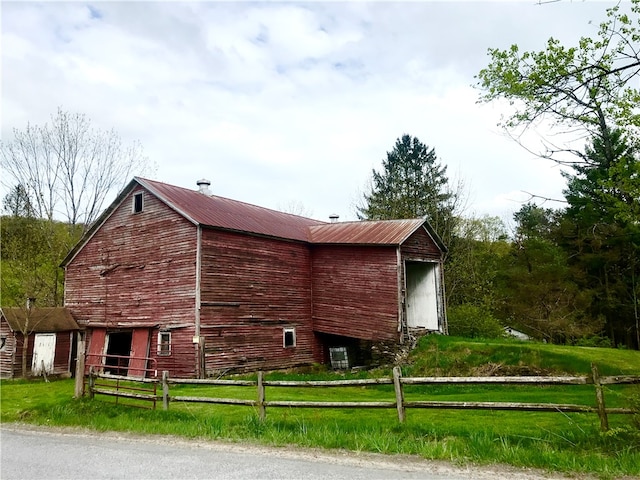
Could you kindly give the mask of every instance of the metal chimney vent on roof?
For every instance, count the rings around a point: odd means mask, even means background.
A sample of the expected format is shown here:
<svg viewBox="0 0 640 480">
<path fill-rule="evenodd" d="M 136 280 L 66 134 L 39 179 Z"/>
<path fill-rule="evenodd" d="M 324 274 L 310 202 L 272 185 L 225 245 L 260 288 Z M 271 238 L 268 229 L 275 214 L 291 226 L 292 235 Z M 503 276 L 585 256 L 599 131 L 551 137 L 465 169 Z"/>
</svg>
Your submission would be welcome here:
<svg viewBox="0 0 640 480">
<path fill-rule="evenodd" d="M 337 223 L 339 218 L 339 215 L 334 213 L 334 214 L 329 215 L 330 222 L 333 223 Z"/>
<path fill-rule="evenodd" d="M 201 179 L 196 182 L 200 193 L 207 195 L 211 195 L 211 192 L 209 188 L 211 184 L 210 180 L 205 179 Z"/>
</svg>

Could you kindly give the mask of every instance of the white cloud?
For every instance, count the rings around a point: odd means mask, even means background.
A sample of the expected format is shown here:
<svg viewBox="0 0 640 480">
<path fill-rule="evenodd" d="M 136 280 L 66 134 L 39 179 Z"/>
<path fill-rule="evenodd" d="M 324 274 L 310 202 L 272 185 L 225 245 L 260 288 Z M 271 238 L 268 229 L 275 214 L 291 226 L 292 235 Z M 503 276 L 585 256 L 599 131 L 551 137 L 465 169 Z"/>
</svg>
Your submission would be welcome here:
<svg viewBox="0 0 640 480">
<path fill-rule="evenodd" d="M 115 128 L 125 141 L 141 140 L 147 155 L 159 165 L 157 180 L 194 188 L 196 178 L 210 177 L 215 193 L 270 207 L 299 204 L 322 220 L 335 211 L 344 219 L 355 218 L 353 206 L 369 177 L 401 134 L 408 132 L 435 149 L 452 176 L 458 172 L 472 188 L 473 212 L 509 215 L 523 198 L 512 193 L 525 190 L 546 196 L 559 196 L 564 185 L 557 169 L 535 158 L 499 133 L 495 126 L 502 106 L 478 106 L 473 76 L 487 63 L 486 48 L 520 44 L 526 49 L 541 49 L 551 34 L 568 43 L 596 28 L 587 21 L 602 21 L 606 4 L 561 2 L 544 6 L 512 2 L 350 2 L 342 3 L 146 2 L 44 3 L 3 3 L 2 28 L 2 138 L 11 138 L 11 128 L 46 122 L 58 107 L 87 114 L 99 128 Z"/>
</svg>

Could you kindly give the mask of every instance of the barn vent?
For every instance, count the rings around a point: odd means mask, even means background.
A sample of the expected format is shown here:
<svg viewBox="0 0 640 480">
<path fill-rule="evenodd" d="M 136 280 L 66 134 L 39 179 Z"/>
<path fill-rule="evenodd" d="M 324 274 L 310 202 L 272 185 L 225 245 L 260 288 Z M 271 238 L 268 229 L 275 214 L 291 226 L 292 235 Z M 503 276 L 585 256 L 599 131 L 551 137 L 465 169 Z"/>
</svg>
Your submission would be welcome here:
<svg viewBox="0 0 640 480">
<path fill-rule="evenodd" d="M 211 184 L 212 183 L 208 180 L 203 178 L 204 179 L 201 179 L 196 182 L 200 193 L 211 196 L 211 192 L 209 188 Z"/>
<path fill-rule="evenodd" d="M 337 223 L 339 218 L 339 215 L 334 213 L 335 214 L 331 214 L 329 217 L 331 223 Z"/>
</svg>

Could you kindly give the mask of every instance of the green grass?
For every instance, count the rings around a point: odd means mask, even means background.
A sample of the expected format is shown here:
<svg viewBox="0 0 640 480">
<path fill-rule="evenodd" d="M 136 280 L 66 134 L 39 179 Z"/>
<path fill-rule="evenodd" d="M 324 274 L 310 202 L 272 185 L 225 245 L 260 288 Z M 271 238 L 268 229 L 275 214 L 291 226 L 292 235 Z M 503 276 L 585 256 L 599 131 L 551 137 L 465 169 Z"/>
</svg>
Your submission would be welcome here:
<svg viewBox="0 0 640 480">
<path fill-rule="evenodd" d="M 598 415 L 550 413 L 408 409 L 406 422 L 400 425 L 394 409 L 302 409 L 268 408 L 266 421 L 261 422 L 254 407 L 182 403 L 171 403 L 169 411 L 132 407 L 132 401 L 122 400 L 116 406 L 112 397 L 98 396 L 94 399 L 73 400 L 73 379 L 51 382 L 14 380 L 0 382 L 1 421 L 63 426 L 76 426 L 102 431 L 108 430 L 265 444 L 280 446 L 292 445 L 394 454 L 411 454 L 430 459 L 482 464 L 500 463 L 571 473 L 592 473 L 604 478 L 640 475 L 640 425 L 634 425 L 629 415 L 610 415 L 610 431 L 600 433 Z M 552 373 L 587 374 L 594 360 L 604 374 L 640 374 L 640 352 L 493 341 L 489 342 L 433 337 L 422 341 L 403 370 L 405 375 L 430 375 L 437 369 L 443 375 L 465 370 L 480 371 L 488 365 L 545 370 Z M 438 385 L 434 386 L 406 386 L 406 400 L 508 401 L 570 403 L 594 405 L 593 386 L 508 386 L 481 385 L 463 386 Z M 266 388 L 266 399 L 313 400 L 394 401 L 392 386 L 336 388 Z M 226 397 L 255 399 L 255 387 L 221 387 L 173 385 L 170 395 Z M 329 379 L 389 375 L 389 370 L 343 374 L 314 368 L 302 372 L 276 372 L 266 375 L 266 379 Z M 632 397 L 640 405 L 640 388 L 636 386 L 612 386 L 605 389 L 606 406 L 628 406 Z"/>
</svg>

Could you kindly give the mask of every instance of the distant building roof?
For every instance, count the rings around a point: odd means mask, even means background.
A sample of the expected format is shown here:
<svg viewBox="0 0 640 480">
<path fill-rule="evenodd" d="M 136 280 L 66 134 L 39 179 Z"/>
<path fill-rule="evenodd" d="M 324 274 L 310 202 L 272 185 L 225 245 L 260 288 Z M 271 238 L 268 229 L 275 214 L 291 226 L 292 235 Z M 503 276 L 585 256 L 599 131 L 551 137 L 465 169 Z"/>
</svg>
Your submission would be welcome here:
<svg viewBox="0 0 640 480">
<path fill-rule="evenodd" d="M 69 310 L 63 307 L 34 307 L 29 314 L 29 324 L 28 329 L 30 333 L 44 333 L 64 331 L 78 330 L 79 326 L 73 318 Z M 22 332 L 27 322 L 27 309 L 15 307 L 3 307 L 1 310 L 3 316 L 8 323 L 12 331 Z"/>
</svg>

